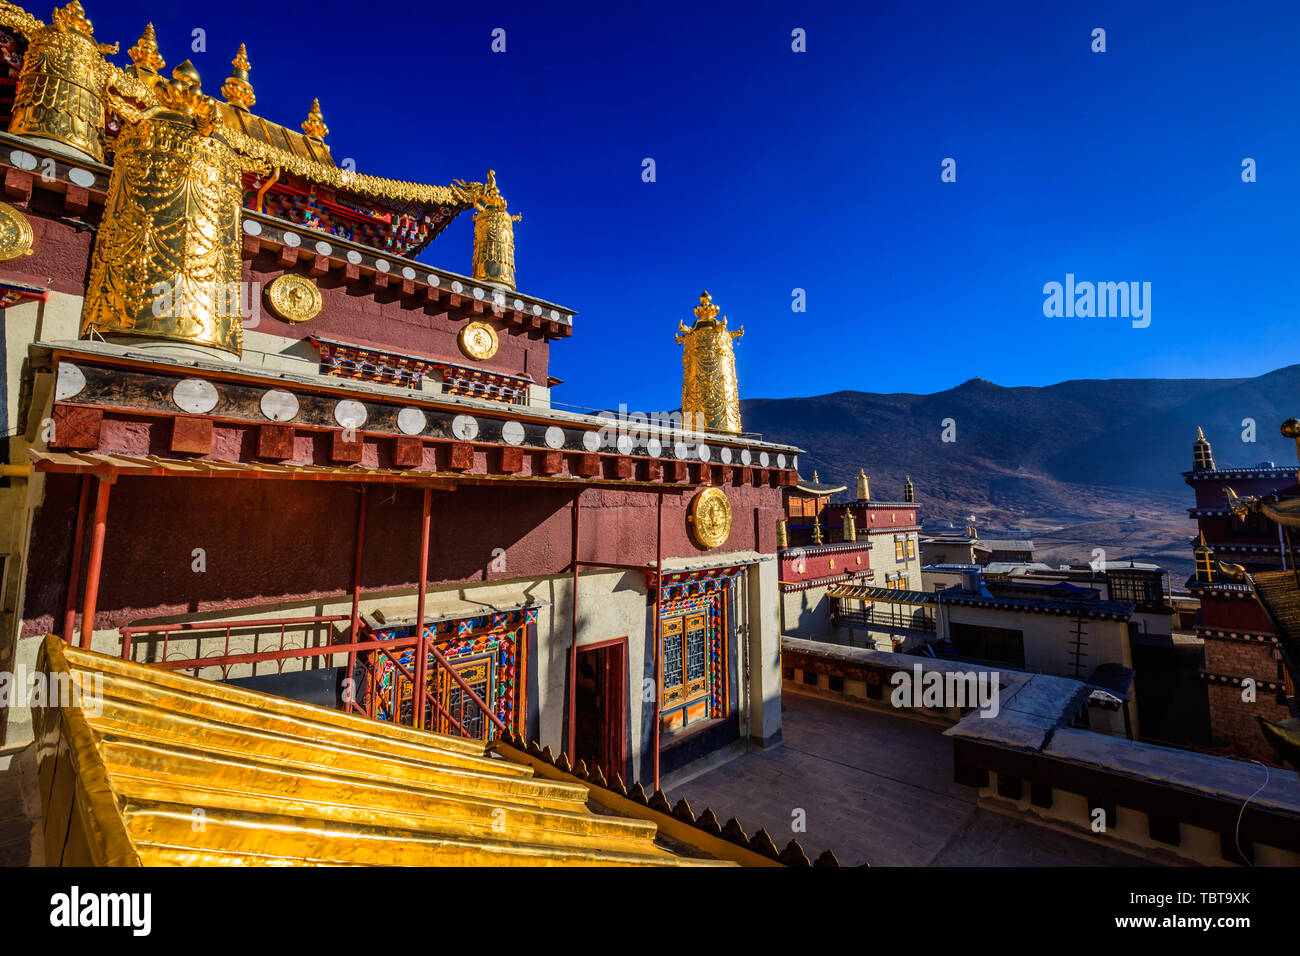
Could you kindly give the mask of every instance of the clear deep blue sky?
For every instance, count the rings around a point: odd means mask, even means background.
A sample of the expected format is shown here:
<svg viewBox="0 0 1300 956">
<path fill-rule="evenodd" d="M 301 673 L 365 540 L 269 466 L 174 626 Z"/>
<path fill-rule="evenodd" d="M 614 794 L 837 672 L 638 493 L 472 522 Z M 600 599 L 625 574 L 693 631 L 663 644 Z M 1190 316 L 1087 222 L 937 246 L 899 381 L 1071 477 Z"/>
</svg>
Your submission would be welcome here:
<svg viewBox="0 0 1300 956">
<path fill-rule="evenodd" d="M 555 399 L 596 408 L 672 409 L 680 399 L 680 352 L 672 337 L 705 286 L 744 336 L 736 348 L 743 397 L 813 396 L 843 389 L 932 392 L 977 376 L 1005 385 L 1047 384 L 1071 378 L 1248 376 L 1300 360 L 1294 334 L 1300 309 L 1300 3 L 789 3 L 503 4 L 273 3 L 232 0 L 223 5 L 84 0 L 100 40 L 121 40 L 119 61 L 150 19 L 169 69 L 189 55 L 216 95 L 239 42 L 247 42 L 260 114 L 295 128 L 319 96 L 336 159 L 354 158 L 361 172 L 434 183 L 481 178 L 490 166 L 521 222 L 516 227 L 519 288 L 578 310 L 575 335 L 552 348 L 552 373 L 566 380 Z M 1044 318 L 1042 286 L 1069 273 L 1083 280 L 1152 282 L 1152 323 L 1142 330 L 1122 319 Z M 431 264 L 468 272 L 472 229 L 464 215 L 421 257 Z M 791 313 L 791 289 L 807 290 L 807 313 Z M 957 160 L 957 183 L 939 181 L 944 157 Z M 1244 157 L 1258 161 L 1258 182 L 1240 181 Z M 491 30 L 506 29 L 506 54 L 491 53 Z M 807 53 L 791 52 L 791 30 L 807 30 Z M 206 53 L 189 53 L 194 28 L 206 29 Z M 1106 29 L 1107 53 L 1090 51 L 1094 27 Z M 641 181 L 645 157 L 657 161 L 657 182 Z"/>
</svg>

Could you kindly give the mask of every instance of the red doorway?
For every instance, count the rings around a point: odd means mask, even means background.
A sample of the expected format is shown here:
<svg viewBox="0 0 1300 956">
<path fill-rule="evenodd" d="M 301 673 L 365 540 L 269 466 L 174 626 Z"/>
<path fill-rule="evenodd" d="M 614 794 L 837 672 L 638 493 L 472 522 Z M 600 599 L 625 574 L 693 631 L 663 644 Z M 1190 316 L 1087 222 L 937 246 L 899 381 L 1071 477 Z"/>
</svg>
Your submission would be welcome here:
<svg viewBox="0 0 1300 956">
<path fill-rule="evenodd" d="M 625 637 L 579 647 L 577 657 L 576 724 L 574 761 L 581 758 L 590 766 L 597 763 L 608 778 L 615 773 L 626 774 L 626 715 L 627 709 L 626 672 L 627 642 Z"/>
</svg>

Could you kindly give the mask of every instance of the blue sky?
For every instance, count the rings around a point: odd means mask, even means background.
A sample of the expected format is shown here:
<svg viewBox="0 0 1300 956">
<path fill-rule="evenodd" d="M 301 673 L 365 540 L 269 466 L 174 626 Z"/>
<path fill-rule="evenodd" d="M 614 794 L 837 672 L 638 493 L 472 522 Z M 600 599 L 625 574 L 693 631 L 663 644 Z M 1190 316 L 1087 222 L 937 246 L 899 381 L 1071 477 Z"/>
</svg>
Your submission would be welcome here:
<svg viewBox="0 0 1300 956">
<path fill-rule="evenodd" d="M 123 53 L 152 19 L 169 69 L 189 55 L 216 95 L 239 42 L 248 43 L 258 113 L 295 128 L 319 96 L 336 159 L 354 158 L 360 172 L 435 183 L 478 178 L 491 166 L 515 213 L 519 288 L 578 310 L 575 335 L 551 351 L 558 400 L 594 408 L 671 409 L 680 399 L 680 353 L 672 335 L 705 286 L 745 337 L 736 344 L 742 397 L 818 395 L 843 389 L 932 392 L 977 376 L 1005 385 L 1047 384 L 1071 378 L 1249 376 L 1297 361 L 1289 343 L 1299 311 L 1300 5 L 1288 3 L 849 3 L 457 4 L 209 4 L 84 0 L 101 41 L 121 40 Z M 1151 282 L 1151 326 L 1135 330 L 1125 318 L 1044 318 L 1042 287 L 1069 272 L 1082 280 Z M 421 257 L 431 264 L 468 272 L 472 230 L 464 215 Z M 957 182 L 941 183 L 941 161 L 956 159 Z M 506 29 L 506 53 L 491 52 L 492 29 Z M 807 312 L 790 311 L 794 288 L 806 289 Z M 794 28 L 806 30 L 807 53 L 790 50 Z M 1256 160 L 1258 182 L 1240 180 L 1245 157 Z M 206 53 L 189 50 L 195 28 L 206 30 Z M 1096 27 L 1106 29 L 1106 53 L 1090 50 Z M 641 181 L 646 157 L 655 159 L 657 182 Z"/>
</svg>

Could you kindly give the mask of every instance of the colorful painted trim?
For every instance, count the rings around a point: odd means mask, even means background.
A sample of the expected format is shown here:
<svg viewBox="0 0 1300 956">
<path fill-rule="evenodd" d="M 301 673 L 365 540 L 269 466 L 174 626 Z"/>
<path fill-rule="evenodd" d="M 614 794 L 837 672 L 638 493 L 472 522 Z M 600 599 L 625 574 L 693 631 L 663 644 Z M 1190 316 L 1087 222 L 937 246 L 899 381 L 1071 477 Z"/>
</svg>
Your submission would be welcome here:
<svg viewBox="0 0 1300 956">
<path fill-rule="evenodd" d="M 468 683 L 486 688 L 490 693 L 481 695 L 497 717 L 513 732 L 523 734 L 526 717 L 525 653 L 528 626 L 537 623 L 536 607 L 475 617 L 425 624 L 424 633 L 459 673 L 463 667 L 473 673 L 473 677 L 462 675 Z M 409 713 L 414 706 L 411 681 L 383 654 L 373 653 L 377 717 L 390 720 L 397 711 Z M 444 711 L 455 711 L 454 701 L 460 694 L 459 684 L 445 673 L 431 654 L 426 665 L 426 689 L 439 701 Z M 409 636 L 414 625 L 403 625 L 375 632 L 380 640 Z M 438 732 L 454 734 L 456 730 L 446 718 L 435 710 L 431 725 Z M 407 648 L 394 656 L 413 674 L 414 648 Z M 498 735 L 494 724 L 481 717 L 479 729 L 486 740 Z"/>
</svg>

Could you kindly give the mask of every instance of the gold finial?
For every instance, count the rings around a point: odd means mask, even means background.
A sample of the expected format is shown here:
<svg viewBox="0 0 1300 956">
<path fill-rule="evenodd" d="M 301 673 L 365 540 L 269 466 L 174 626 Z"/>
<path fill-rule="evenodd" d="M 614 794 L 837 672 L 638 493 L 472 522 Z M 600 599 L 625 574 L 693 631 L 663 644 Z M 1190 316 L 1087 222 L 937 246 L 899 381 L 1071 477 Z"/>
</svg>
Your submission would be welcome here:
<svg viewBox="0 0 1300 956">
<path fill-rule="evenodd" d="M 784 548 L 788 546 L 788 532 L 786 519 L 782 518 L 777 519 L 777 547 Z"/>
<path fill-rule="evenodd" d="M 1203 430 L 1201 426 L 1198 426 L 1197 431 L 1198 432 L 1197 436 L 1197 440 L 1204 440 Z"/>
<path fill-rule="evenodd" d="M 93 24 L 86 18 L 84 9 L 78 0 L 73 0 L 63 8 L 54 10 L 52 16 L 54 23 L 93 38 Z"/>
<path fill-rule="evenodd" d="M 165 62 L 160 53 L 153 24 L 148 23 L 136 44 L 127 51 L 138 76 L 140 72 L 158 74 L 165 66 Z"/>
<path fill-rule="evenodd" d="M 846 507 L 843 518 L 842 536 L 844 541 L 849 542 L 855 542 L 857 539 L 855 520 L 851 509 Z"/>
<path fill-rule="evenodd" d="M 246 45 L 241 43 L 236 56 L 232 61 L 232 72 L 223 85 L 222 94 L 226 101 L 237 108 L 246 110 L 255 104 L 255 96 L 250 80 L 251 65 L 247 57 Z"/>
<path fill-rule="evenodd" d="M 1198 434 L 1193 446 L 1195 471 L 1212 471 L 1217 470 L 1213 455 L 1212 447 L 1210 443 L 1204 436 L 1202 428 L 1198 425 Z"/>
<path fill-rule="evenodd" d="M 819 517 L 815 515 L 814 518 L 814 524 L 812 536 L 813 543 L 819 545 L 823 543 L 823 539 Z"/>
<path fill-rule="evenodd" d="M 323 140 L 330 132 L 324 122 L 318 99 L 314 99 L 308 116 L 301 126 L 302 131 L 307 137 L 319 140 Z"/>
<path fill-rule="evenodd" d="M 710 293 L 706 290 L 700 294 L 700 305 L 693 310 L 697 319 L 702 319 L 715 320 L 720 311 L 719 307 L 712 304 Z"/>
<path fill-rule="evenodd" d="M 814 484 L 820 484 L 819 476 L 817 470 L 814 470 L 813 481 Z"/>
<path fill-rule="evenodd" d="M 865 474 L 864 470 L 860 468 L 857 483 L 857 499 L 860 501 L 869 501 L 869 478 Z"/>
</svg>

